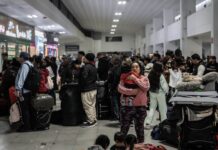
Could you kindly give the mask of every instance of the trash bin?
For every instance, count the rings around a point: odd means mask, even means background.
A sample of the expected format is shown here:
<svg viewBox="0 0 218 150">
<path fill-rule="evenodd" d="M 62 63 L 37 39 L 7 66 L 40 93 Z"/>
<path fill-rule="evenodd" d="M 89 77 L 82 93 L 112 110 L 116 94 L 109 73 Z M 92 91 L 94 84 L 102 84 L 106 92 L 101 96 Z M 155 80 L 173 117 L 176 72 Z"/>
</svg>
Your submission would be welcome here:
<svg viewBox="0 0 218 150">
<path fill-rule="evenodd" d="M 81 99 L 81 93 L 79 88 L 79 84 L 77 83 L 71 83 L 62 86 L 60 92 L 61 108 L 61 116 L 62 124 L 65 126 L 73 126 L 81 124 L 83 121 L 84 116 L 84 112 Z"/>
</svg>

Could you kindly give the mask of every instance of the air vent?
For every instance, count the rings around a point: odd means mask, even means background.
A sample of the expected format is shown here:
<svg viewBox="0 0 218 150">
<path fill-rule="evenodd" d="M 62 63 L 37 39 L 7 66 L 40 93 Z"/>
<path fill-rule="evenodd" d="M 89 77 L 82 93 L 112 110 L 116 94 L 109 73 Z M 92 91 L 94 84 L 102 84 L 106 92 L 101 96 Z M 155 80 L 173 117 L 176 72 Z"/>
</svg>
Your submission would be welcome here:
<svg viewBox="0 0 218 150">
<path fill-rule="evenodd" d="M 106 42 L 122 42 L 122 36 L 106 36 L 105 39 Z"/>
</svg>

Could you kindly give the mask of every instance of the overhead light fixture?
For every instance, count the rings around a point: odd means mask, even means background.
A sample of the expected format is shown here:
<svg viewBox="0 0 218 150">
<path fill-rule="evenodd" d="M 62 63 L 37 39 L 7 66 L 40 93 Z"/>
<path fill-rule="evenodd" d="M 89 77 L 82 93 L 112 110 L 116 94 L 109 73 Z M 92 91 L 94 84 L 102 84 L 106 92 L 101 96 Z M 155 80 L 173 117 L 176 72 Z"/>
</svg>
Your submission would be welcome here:
<svg viewBox="0 0 218 150">
<path fill-rule="evenodd" d="M 36 15 L 32 15 L 33 18 L 38 18 L 38 16 Z"/>
<path fill-rule="evenodd" d="M 28 18 L 34 18 L 30 15 L 27 15 Z"/>
<path fill-rule="evenodd" d="M 116 31 L 116 29 L 111 29 L 112 32 Z"/>
<path fill-rule="evenodd" d="M 60 34 L 65 34 L 67 32 L 62 31 L 60 32 L 58 33 Z"/>
<path fill-rule="evenodd" d="M 27 17 L 32 19 L 33 18 L 38 18 L 38 16 L 36 15 L 27 15 Z"/>
<path fill-rule="evenodd" d="M 112 25 L 112 28 L 116 28 L 118 26 L 116 25 Z"/>
<path fill-rule="evenodd" d="M 119 19 L 114 19 L 113 22 L 119 22 Z"/>
<path fill-rule="evenodd" d="M 110 34 L 115 34 L 115 32 L 110 32 Z"/>
<path fill-rule="evenodd" d="M 116 11 L 115 16 L 121 16 L 123 14 L 121 12 L 117 12 Z"/>
<path fill-rule="evenodd" d="M 125 1 L 118 1 L 118 5 L 124 5 L 128 2 Z"/>
</svg>

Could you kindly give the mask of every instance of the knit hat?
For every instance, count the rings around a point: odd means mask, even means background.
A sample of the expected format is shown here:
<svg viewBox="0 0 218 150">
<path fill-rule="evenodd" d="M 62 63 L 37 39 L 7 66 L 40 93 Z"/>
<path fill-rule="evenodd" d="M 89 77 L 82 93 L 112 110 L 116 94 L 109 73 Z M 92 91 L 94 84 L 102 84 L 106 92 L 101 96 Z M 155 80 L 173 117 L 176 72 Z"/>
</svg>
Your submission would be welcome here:
<svg viewBox="0 0 218 150">
<path fill-rule="evenodd" d="M 95 59 L 95 55 L 92 53 L 87 53 L 85 56 L 85 58 L 89 61 L 94 61 Z"/>
<path fill-rule="evenodd" d="M 20 58 L 24 58 L 22 59 L 27 60 L 29 59 L 29 54 L 26 52 L 21 52 L 20 54 Z"/>
</svg>

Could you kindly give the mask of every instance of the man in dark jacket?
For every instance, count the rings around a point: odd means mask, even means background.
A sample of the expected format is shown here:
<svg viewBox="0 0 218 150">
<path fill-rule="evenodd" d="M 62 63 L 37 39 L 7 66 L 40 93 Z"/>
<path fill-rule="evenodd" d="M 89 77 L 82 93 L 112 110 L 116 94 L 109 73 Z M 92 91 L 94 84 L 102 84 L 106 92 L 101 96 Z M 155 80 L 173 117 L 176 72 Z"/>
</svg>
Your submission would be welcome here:
<svg viewBox="0 0 218 150">
<path fill-rule="evenodd" d="M 87 122 L 84 122 L 83 127 L 91 127 L 96 125 L 97 124 L 96 111 L 95 105 L 96 103 L 97 85 L 96 86 L 97 76 L 97 70 L 94 62 L 95 56 L 93 53 L 89 53 L 85 55 L 84 62 L 85 64 L 81 70 L 80 79 L 79 81 L 81 90 L 81 95 L 83 106 L 84 109 L 87 117 Z"/>
<path fill-rule="evenodd" d="M 99 60 L 98 65 L 97 71 L 98 73 L 99 79 L 103 81 L 107 80 L 108 76 L 109 66 L 109 58 L 103 54 L 99 54 L 98 59 Z"/>
</svg>

